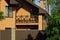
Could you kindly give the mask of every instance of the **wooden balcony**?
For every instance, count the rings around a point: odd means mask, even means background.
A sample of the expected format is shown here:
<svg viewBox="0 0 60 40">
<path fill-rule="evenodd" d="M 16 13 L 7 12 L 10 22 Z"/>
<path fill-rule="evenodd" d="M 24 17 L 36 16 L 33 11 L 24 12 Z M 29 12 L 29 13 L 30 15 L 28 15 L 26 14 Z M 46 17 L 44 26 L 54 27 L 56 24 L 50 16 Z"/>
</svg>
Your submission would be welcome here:
<svg viewBox="0 0 60 40">
<path fill-rule="evenodd" d="M 17 16 L 16 19 L 16 25 L 38 25 L 38 21 L 35 17 L 23 16 Z"/>
</svg>

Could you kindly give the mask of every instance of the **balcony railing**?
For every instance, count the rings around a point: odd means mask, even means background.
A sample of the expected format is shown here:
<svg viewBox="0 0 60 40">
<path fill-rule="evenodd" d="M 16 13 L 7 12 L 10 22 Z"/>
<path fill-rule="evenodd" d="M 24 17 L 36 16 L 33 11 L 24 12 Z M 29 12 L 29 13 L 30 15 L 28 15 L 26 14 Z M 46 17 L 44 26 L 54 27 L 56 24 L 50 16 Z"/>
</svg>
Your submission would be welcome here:
<svg viewBox="0 0 60 40">
<path fill-rule="evenodd" d="M 16 23 L 38 23 L 38 22 L 37 18 L 28 16 L 16 16 Z"/>
</svg>

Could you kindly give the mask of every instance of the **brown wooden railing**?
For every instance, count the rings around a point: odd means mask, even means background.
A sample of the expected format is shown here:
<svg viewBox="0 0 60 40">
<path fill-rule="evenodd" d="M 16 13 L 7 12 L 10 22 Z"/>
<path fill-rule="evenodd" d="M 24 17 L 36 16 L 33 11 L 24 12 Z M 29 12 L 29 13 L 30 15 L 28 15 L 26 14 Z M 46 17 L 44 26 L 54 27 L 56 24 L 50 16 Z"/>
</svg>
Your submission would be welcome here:
<svg viewBox="0 0 60 40">
<path fill-rule="evenodd" d="M 37 23 L 38 21 L 35 17 L 23 16 L 16 16 L 16 23 Z"/>
</svg>

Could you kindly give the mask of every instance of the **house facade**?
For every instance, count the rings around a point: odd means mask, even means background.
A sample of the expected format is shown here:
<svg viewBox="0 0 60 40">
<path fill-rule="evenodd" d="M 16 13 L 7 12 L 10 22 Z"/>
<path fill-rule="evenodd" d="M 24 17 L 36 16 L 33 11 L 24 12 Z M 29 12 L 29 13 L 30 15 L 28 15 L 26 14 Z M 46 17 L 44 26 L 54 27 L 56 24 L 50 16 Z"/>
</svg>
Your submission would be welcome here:
<svg viewBox="0 0 60 40">
<path fill-rule="evenodd" d="M 4 13 L 3 16 L 4 16 L 4 19 L 0 21 L 0 30 L 5 30 L 6 28 L 12 28 L 12 29 L 16 29 L 17 31 L 18 29 L 22 29 L 22 30 L 30 30 L 31 29 L 45 30 L 46 27 L 47 27 L 47 17 L 48 17 L 48 12 L 44 9 L 44 7 L 47 8 L 47 2 L 46 2 L 46 5 L 44 4 L 44 0 L 40 0 L 40 6 L 38 6 L 32 2 L 32 0 L 0 0 L 0 11 Z M 46 1 L 47 1 L 47 0 Z M 45 5 L 45 6 L 44 5 Z M 45 6 L 46 6 L 46 7 Z"/>
</svg>

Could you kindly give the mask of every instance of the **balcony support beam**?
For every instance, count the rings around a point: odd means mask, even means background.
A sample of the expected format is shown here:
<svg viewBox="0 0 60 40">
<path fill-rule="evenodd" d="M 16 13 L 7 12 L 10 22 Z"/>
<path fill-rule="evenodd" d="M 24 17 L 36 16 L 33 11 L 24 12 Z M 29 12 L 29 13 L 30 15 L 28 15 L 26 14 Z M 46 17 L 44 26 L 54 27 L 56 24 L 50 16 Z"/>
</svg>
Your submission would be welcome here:
<svg viewBox="0 0 60 40">
<path fill-rule="evenodd" d="M 43 16 L 41 15 L 40 15 L 38 17 L 38 30 L 43 30 L 43 23 L 42 25 L 43 18 L 42 20 Z"/>
</svg>

